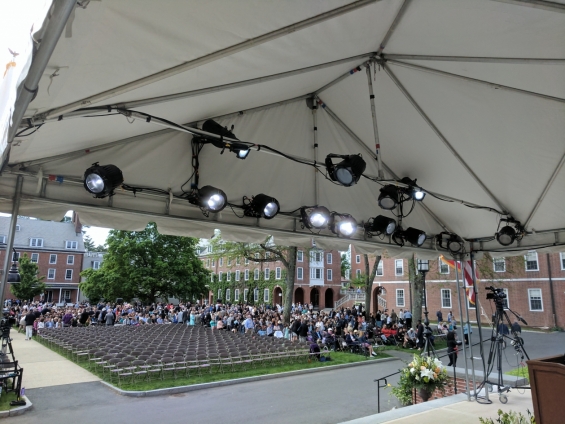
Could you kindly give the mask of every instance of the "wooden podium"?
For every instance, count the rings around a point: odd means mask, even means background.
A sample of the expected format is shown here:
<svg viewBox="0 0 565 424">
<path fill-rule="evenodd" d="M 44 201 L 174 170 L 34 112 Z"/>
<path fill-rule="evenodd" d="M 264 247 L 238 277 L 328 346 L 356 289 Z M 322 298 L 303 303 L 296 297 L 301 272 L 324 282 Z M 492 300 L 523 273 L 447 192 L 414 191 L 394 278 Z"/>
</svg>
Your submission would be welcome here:
<svg viewBox="0 0 565 424">
<path fill-rule="evenodd" d="M 561 424 L 565 422 L 563 400 L 563 395 L 565 392 L 565 355 L 554 356 L 527 361 L 530 382 L 535 416 L 537 424 Z"/>
</svg>

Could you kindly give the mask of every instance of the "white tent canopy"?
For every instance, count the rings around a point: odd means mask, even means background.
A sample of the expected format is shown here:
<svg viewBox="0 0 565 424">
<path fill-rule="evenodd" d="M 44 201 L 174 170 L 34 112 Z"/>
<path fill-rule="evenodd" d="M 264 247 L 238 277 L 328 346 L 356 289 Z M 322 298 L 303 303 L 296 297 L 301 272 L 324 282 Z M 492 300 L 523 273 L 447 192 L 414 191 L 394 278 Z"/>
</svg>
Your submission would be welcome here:
<svg viewBox="0 0 565 424">
<path fill-rule="evenodd" d="M 472 249 L 496 252 L 497 257 L 535 249 L 559 250 L 565 243 L 565 10 L 565 1 L 418 0 L 346 1 L 180 1 L 120 0 L 85 2 L 73 12 L 40 81 L 38 95 L 28 108 L 21 129 L 41 126 L 33 134 L 14 138 L 0 183 L 0 212 L 11 212 L 17 176 L 24 176 L 19 214 L 57 220 L 69 209 L 77 210 L 84 224 L 131 230 L 140 229 L 155 220 L 161 233 L 210 237 L 218 227 L 225 238 L 257 242 L 272 233 L 278 243 L 308 245 L 313 237 L 318 246 L 344 249 L 351 242 L 364 252 L 388 251 L 392 255 L 438 256 L 433 236 L 446 230 L 474 243 Z M 301 226 L 298 210 L 301 206 L 324 205 L 332 211 L 351 214 L 360 223 L 378 215 L 394 216 L 376 204 L 382 184 L 364 177 L 353 187 L 338 186 L 312 167 L 254 148 L 244 161 L 207 143 L 199 153 L 199 186 L 212 185 L 225 191 L 231 203 L 242 205 L 242 197 L 265 193 L 277 198 L 284 212 L 271 220 L 241 217 L 241 210 L 228 208 L 206 217 L 199 208 L 173 196 L 189 190 L 192 171 L 191 131 L 163 126 L 158 118 L 195 128 L 211 117 L 232 130 L 239 140 L 267 147 L 322 166 L 327 154 L 362 154 L 367 164 L 365 175 L 376 178 L 379 174 L 375 153 L 375 126 L 386 180 L 410 177 L 429 193 L 401 223 L 425 231 L 429 238 L 422 248 L 396 246 L 389 238 L 369 237 L 360 229 L 352 239 L 341 238 L 326 230 L 314 234 Z M 95 199 L 82 187 L 83 172 L 94 162 L 119 166 L 129 186 L 157 188 L 172 194 L 119 190 L 109 199 Z M 505 249 L 493 239 L 501 219 L 510 216 L 523 224 L 528 235 Z M 367 65 L 374 94 L 376 126 L 372 118 Z M 312 99 L 320 106 L 313 111 L 305 100 Z"/>
</svg>

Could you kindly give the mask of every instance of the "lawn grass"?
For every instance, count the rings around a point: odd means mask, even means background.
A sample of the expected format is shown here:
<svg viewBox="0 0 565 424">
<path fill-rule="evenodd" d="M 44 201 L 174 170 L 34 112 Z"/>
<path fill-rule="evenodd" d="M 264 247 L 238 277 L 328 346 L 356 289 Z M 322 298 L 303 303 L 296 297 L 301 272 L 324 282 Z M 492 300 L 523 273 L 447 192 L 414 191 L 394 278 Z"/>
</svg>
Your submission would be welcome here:
<svg viewBox="0 0 565 424">
<path fill-rule="evenodd" d="M 528 367 L 526 366 L 523 367 L 519 367 L 503 374 L 515 376 L 522 378 L 524 378 L 529 381 L 529 378 Z"/>
<path fill-rule="evenodd" d="M 184 386 L 242 378 L 274 374 L 293 371 L 316 368 L 321 368 L 336 365 L 360 362 L 374 361 L 389 357 L 387 353 L 379 353 L 377 357 L 368 358 L 363 355 L 340 352 L 331 352 L 331 361 L 326 362 L 310 361 L 312 362 L 302 361 L 284 364 L 280 364 L 264 365 L 245 370 L 240 370 L 222 373 L 216 371 L 212 373 L 207 372 L 203 372 L 201 376 L 195 374 L 188 377 L 168 378 L 150 381 L 142 380 L 138 380 L 134 382 L 123 382 L 118 386 L 116 380 L 111 380 L 108 374 L 95 369 L 95 367 L 85 359 L 79 360 L 78 365 L 82 367 L 103 380 L 119 387 L 123 390 L 134 391 L 143 391 Z M 40 338 L 36 338 L 35 340 L 52 350 L 66 357 L 63 351 L 57 348 L 52 348 L 48 345 Z"/>
<path fill-rule="evenodd" d="M 15 408 L 20 407 L 18 406 L 11 406 L 9 402 L 17 400 L 16 394 L 11 392 L 9 393 L 2 392 L 2 394 L 0 397 L 0 411 L 6 411 Z"/>
</svg>

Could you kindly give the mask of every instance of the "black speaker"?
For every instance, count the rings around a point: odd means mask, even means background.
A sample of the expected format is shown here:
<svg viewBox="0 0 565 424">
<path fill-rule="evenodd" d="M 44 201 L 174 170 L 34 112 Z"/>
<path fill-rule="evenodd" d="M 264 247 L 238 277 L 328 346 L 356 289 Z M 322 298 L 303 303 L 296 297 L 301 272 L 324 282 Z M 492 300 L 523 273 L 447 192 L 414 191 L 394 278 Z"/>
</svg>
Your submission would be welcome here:
<svg viewBox="0 0 565 424">
<path fill-rule="evenodd" d="M 120 305 L 123 304 L 123 298 L 117 298 L 116 300 L 116 304 Z"/>
</svg>

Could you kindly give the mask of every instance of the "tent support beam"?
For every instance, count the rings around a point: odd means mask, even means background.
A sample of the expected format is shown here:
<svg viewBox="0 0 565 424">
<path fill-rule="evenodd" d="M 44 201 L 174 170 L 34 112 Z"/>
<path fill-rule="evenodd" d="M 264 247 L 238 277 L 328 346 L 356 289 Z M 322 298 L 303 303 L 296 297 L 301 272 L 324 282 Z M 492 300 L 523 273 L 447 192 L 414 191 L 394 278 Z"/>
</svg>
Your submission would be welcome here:
<svg viewBox="0 0 565 424">
<path fill-rule="evenodd" d="M 490 63 L 528 64 L 550 64 L 561 65 L 565 64 L 565 59 L 553 58 L 522 58 L 500 57 L 482 57 L 460 56 L 419 55 L 411 54 L 383 54 L 382 57 L 385 60 L 420 60 L 429 61 L 452 62 L 467 62 Z"/>
<path fill-rule="evenodd" d="M 331 119 L 350 135 L 353 140 L 361 147 L 375 160 L 375 153 L 352 131 L 324 102 L 324 110 L 327 112 Z M 434 212 L 429 209 L 429 207 L 422 202 L 419 202 L 419 206 L 421 206 L 440 227 L 445 231 L 452 232 L 439 218 Z M 384 169 L 396 180 L 401 179 L 383 162 L 382 164 Z M 321 101 L 323 100 L 317 98 Z"/>
<path fill-rule="evenodd" d="M 387 64 L 383 63 L 382 65 L 385 71 L 403 94 L 434 132 L 452 154 L 467 171 L 471 176 L 480 186 L 485 192 L 502 211 L 506 213 L 508 211 L 494 195 L 458 153 L 451 144 L 436 126 L 410 94 L 390 69 Z"/>
<path fill-rule="evenodd" d="M 313 130 L 313 142 L 314 158 L 314 162 L 317 163 L 318 161 L 318 142 L 317 119 L 317 108 L 316 99 L 312 96 L 312 108 Z M 314 175 L 314 204 L 317 205 L 319 204 L 319 180 L 318 173 L 317 169 L 313 169 Z"/>
<path fill-rule="evenodd" d="M 560 12 L 565 13 L 565 4 L 561 4 L 544 0 L 491 0 L 494 1 L 524 6 L 546 10 L 556 12 Z"/>
<path fill-rule="evenodd" d="M 377 51 L 377 55 L 381 54 L 385 48 L 392 35 L 396 29 L 412 0 L 404 0 L 404 1 L 394 19 L 385 36 L 381 42 Z"/>
<path fill-rule="evenodd" d="M 373 87 L 371 75 L 371 71 L 370 62 L 365 65 L 369 91 L 370 96 L 369 96 L 372 119 L 375 144 L 375 158 L 377 166 L 378 179 L 383 180 L 384 178 L 384 173 L 381 166 L 382 158 L 381 148 L 379 138 L 377 120 L 376 109 L 375 104 Z M 374 63 L 373 66 L 377 66 Z"/>
<path fill-rule="evenodd" d="M 358 0 L 346 5 L 320 14 L 304 20 L 253 38 L 195 59 L 131 82 L 60 107 L 51 110 L 39 115 L 43 119 L 47 119 L 67 113 L 88 105 L 96 104 L 108 99 L 173 76 L 246 50 L 295 32 L 318 24 L 359 9 L 381 0 Z"/>
<path fill-rule="evenodd" d="M 562 168 L 565 163 L 565 154 L 564 154 L 550 178 L 543 191 L 530 214 L 524 224 L 524 228 L 527 228 L 532 219 L 543 201 L 555 180 Z"/>
<path fill-rule="evenodd" d="M 64 29 L 68 19 L 74 9 L 76 4 L 76 0 L 61 0 L 54 3 L 54 9 L 38 49 L 34 55 L 27 75 L 24 81 L 18 88 L 17 98 L 13 109 L 12 120 L 13 125 L 8 130 L 7 146 L 2 157 L 2 165 L 0 170 L 4 169 L 9 160 L 12 142 L 27 109 L 30 103 L 35 97 L 37 93 L 39 82 Z"/>
<path fill-rule="evenodd" d="M 468 77 L 418 65 L 395 60 L 389 59 L 385 63 L 407 68 L 439 75 L 446 76 L 484 85 L 497 89 L 514 92 L 557 102 L 565 103 L 565 99 L 551 96 L 503 85 L 482 80 Z"/>
</svg>

